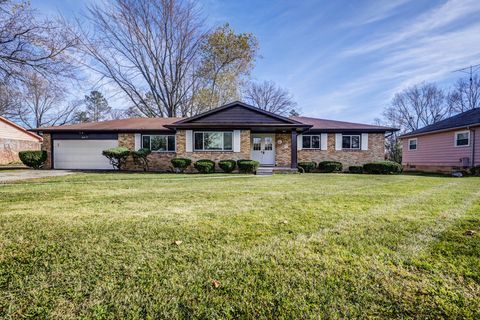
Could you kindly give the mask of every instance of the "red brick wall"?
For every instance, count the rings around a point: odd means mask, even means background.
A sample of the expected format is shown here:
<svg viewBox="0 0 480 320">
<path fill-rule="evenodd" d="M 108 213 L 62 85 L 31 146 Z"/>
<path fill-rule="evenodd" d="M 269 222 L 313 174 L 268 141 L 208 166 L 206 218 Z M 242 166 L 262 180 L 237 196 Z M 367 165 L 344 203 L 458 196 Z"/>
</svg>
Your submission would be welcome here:
<svg viewBox="0 0 480 320">
<path fill-rule="evenodd" d="M 348 170 L 348 167 L 354 165 L 362 165 L 369 162 L 384 160 L 385 154 L 385 139 L 383 133 L 370 133 L 368 136 L 368 150 L 335 150 L 335 133 L 329 133 L 327 140 L 327 150 L 310 150 L 304 149 L 298 151 L 298 162 L 307 161 L 314 161 L 318 163 L 322 161 L 337 161 L 342 163 L 345 171 Z"/>
</svg>

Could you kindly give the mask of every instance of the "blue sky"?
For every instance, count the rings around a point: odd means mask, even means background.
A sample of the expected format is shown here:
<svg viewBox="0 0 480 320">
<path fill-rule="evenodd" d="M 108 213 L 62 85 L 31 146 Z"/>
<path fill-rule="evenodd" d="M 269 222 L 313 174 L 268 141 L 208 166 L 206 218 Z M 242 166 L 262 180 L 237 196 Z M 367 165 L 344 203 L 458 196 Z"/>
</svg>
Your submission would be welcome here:
<svg viewBox="0 0 480 320">
<path fill-rule="evenodd" d="M 270 80 L 289 90 L 295 97 L 302 115 L 358 122 L 371 122 L 380 115 L 384 107 L 389 104 L 394 93 L 410 85 L 424 81 L 435 81 L 446 88 L 457 78 L 465 75 L 451 71 L 480 62 L 480 0 L 378 0 L 366 1 L 262 0 L 200 0 L 199 4 L 212 27 L 229 22 L 237 32 L 253 32 L 260 41 L 260 56 L 252 75 L 255 80 Z M 45 12 L 59 11 L 68 16 L 80 12 L 86 2 L 67 0 L 32 0 L 32 5 Z"/>
</svg>

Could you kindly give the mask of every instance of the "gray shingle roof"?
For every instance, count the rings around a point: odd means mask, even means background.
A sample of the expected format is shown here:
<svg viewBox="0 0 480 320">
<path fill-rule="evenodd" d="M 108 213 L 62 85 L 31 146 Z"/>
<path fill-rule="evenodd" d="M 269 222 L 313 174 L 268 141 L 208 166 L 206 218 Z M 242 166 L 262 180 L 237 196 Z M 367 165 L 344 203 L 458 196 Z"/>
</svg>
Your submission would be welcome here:
<svg viewBox="0 0 480 320">
<path fill-rule="evenodd" d="M 402 135 L 402 137 L 417 135 L 437 131 L 446 130 L 452 128 L 458 128 L 480 124 L 480 108 L 474 108 L 474 109 L 461 113 L 443 120 L 431 125 L 418 129 Z"/>
</svg>

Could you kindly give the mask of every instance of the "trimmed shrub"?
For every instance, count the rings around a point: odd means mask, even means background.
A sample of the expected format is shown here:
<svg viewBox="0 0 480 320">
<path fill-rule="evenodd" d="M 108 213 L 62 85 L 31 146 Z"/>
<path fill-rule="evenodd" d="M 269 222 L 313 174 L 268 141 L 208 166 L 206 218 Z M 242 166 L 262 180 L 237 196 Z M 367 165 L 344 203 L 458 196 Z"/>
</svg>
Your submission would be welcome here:
<svg viewBox="0 0 480 320">
<path fill-rule="evenodd" d="M 334 161 L 323 161 L 319 163 L 318 167 L 321 172 L 327 173 L 334 172 L 338 172 L 342 171 L 343 167 L 342 163 Z"/>
<path fill-rule="evenodd" d="M 194 164 L 195 169 L 201 173 L 206 173 L 204 174 L 216 172 L 215 171 L 215 162 L 211 160 L 207 159 L 203 159 L 196 161 Z"/>
<path fill-rule="evenodd" d="M 302 169 L 303 169 L 303 172 L 307 173 L 313 171 L 316 167 L 317 166 L 316 162 L 310 161 L 306 161 L 308 162 L 299 162 L 297 166 Z"/>
<path fill-rule="evenodd" d="M 192 162 L 191 159 L 185 158 L 173 158 L 172 160 L 171 158 L 171 163 L 176 173 L 183 173 L 186 168 L 191 165 Z"/>
<path fill-rule="evenodd" d="M 102 154 L 103 155 L 108 158 L 114 169 L 120 170 L 123 168 L 130 153 L 129 149 L 124 147 L 115 147 L 103 151 Z"/>
<path fill-rule="evenodd" d="M 363 166 L 349 166 L 349 172 L 351 173 L 362 174 L 363 172 Z"/>
<path fill-rule="evenodd" d="M 473 167 L 471 168 L 469 173 L 474 176 L 480 176 L 480 166 L 475 166 L 477 167 Z"/>
<path fill-rule="evenodd" d="M 390 161 L 377 161 L 379 162 L 375 162 L 364 164 L 363 169 L 365 173 L 376 174 L 384 174 L 399 173 L 403 170 L 402 169 L 401 165 L 396 162 Z"/>
<path fill-rule="evenodd" d="M 138 165 L 142 166 L 144 171 L 149 171 L 148 155 L 151 154 L 151 150 L 146 148 L 142 148 L 136 151 L 131 151 L 131 155 L 132 155 L 134 163 Z"/>
<path fill-rule="evenodd" d="M 222 160 L 218 162 L 218 166 L 226 173 L 232 173 L 236 166 L 236 161 L 234 160 Z"/>
<path fill-rule="evenodd" d="M 238 160 L 237 163 L 238 167 L 240 172 L 245 173 L 253 173 L 256 171 L 260 164 L 258 161 L 250 160 Z"/>
<path fill-rule="evenodd" d="M 19 153 L 19 157 L 23 164 L 34 169 L 40 169 L 43 165 L 47 159 L 47 152 L 43 150 L 36 150 L 34 151 L 20 151 Z"/>
<path fill-rule="evenodd" d="M 238 167 L 239 165 L 239 163 L 245 161 L 252 161 L 249 159 L 240 159 L 236 161 L 237 165 Z"/>
</svg>

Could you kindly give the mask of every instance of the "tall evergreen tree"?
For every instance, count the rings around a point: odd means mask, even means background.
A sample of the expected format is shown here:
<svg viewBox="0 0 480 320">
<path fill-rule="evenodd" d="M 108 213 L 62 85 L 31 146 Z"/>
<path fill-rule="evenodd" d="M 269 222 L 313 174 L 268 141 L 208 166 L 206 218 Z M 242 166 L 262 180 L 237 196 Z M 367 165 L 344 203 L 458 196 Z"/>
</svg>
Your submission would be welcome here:
<svg viewBox="0 0 480 320">
<path fill-rule="evenodd" d="M 103 95 L 98 91 L 91 91 L 90 96 L 85 96 L 86 112 L 87 117 L 90 122 L 94 122 L 104 120 L 108 117 L 111 111 L 111 107 L 109 106 L 107 101 Z"/>
</svg>

